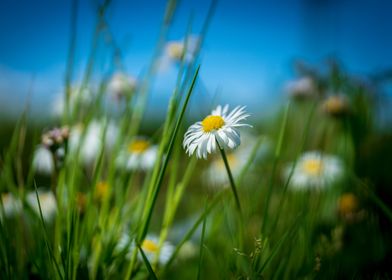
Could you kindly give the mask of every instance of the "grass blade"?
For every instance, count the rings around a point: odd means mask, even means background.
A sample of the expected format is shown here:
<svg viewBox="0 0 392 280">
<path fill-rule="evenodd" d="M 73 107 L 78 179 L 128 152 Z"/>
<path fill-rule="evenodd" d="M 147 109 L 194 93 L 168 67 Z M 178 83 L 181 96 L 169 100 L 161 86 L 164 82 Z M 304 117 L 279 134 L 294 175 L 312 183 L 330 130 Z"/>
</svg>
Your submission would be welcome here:
<svg viewBox="0 0 392 280">
<path fill-rule="evenodd" d="M 152 267 L 148 259 L 143 250 L 139 244 L 137 244 L 137 246 L 142 256 L 144 262 L 149 272 L 150 276 L 150 278 L 156 280 L 158 279 L 154 272 Z"/>
</svg>

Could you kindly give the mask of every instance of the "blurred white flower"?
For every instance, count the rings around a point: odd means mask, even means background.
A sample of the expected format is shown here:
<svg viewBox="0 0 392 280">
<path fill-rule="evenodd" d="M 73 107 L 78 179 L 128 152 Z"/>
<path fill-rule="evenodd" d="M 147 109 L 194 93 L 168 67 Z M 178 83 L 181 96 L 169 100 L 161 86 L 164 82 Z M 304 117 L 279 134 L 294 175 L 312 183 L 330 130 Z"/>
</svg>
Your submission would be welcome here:
<svg viewBox="0 0 392 280">
<path fill-rule="evenodd" d="M 19 198 L 15 198 L 15 196 L 11 193 L 4 193 L 2 194 L 1 195 L 1 201 L 2 207 L 0 207 L 0 218 L 2 218 L 4 213 L 4 216 L 8 218 L 13 217 L 17 215 L 21 212 L 22 208 L 22 204 Z"/>
<path fill-rule="evenodd" d="M 73 113 L 75 107 L 84 107 L 88 105 L 93 101 L 94 97 L 92 90 L 88 88 L 81 89 L 80 86 L 73 86 L 70 91 L 69 106 L 69 113 Z M 57 93 L 52 103 L 52 112 L 55 117 L 60 117 L 64 114 L 66 97 L 65 92 Z"/>
<path fill-rule="evenodd" d="M 240 135 L 236 128 L 246 126 L 252 127 L 249 125 L 240 122 L 246 120 L 249 116 L 245 111 L 245 107 L 238 106 L 229 113 L 229 106 L 225 105 L 223 108 L 219 105 L 212 113 L 201 121 L 198 122 L 190 126 L 184 136 L 183 147 L 189 155 L 196 153 L 196 157 L 206 159 L 208 154 L 213 153 L 218 148 L 216 140 L 223 149 L 233 149 L 240 145 Z"/>
<path fill-rule="evenodd" d="M 32 164 L 34 169 L 36 173 L 47 175 L 51 175 L 54 170 L 54 160 L 51 151 L 44 146 L 43 145 L 39 145 L 34 152 L 33 160 Z"/>
<path fill-rule="evenodd" d="M 309 189 L 313 188 L 318 189 L 323 189 L 340 180 L 344 173 L 344 169 L 343 162 L 338 157 L 324 154 L 318 151 L 311 151 L 303 154 L 298 160 L 294 168 L 290 183 L 290 187 L 293 189 Z M 289 177 L 293 167 L 293 163 L 287 166 L 284 171 L 284 176 L 286 179 Z"/>
<path fill-rule="evenodd" d="M 70 133 L 69 144 L 69 148 L 71 152 L 76 152 L 80 147 L 80 155 L 83 162 L 88 165 L 93 163 L 99 155 L 102 148 L 104 148 L 109 152 L 114 145 L 118 134 L 118 127 L 110 121 L 106 127 L 106 133 L 104 138 L 103 138 L 105 131 L 105 125 L 101 122 L 97 120 L 92 120 L 84 131 L 83 126 L 79 125 L 72 127 Z"/>
<path fill-rule="evenodd" d="M 291 96 L 295 98 L 307 98 L 315 95 L 317 91 L 317 89 L 314 80 L 310 77 L 303 77 L 296 80 L 288 81 L 285 88 L 287 93 Z"/>
<path fill-rule="evenodd" d="M 150 141 L 143 137 L 138 137 L 130 142 L 126 148 L 123 152 L 119 154 L 117 161 L 118 165 L 128 170 L 146 170 L 151 169 L 154 165 L 157 158 L 158 151 L 158 147 L 156 145 L 152 145 Z"/>
<path fill-rule="evenodd" d="M 197 47 L 199 39 L 197 36 L 189 36 L 185 39 L 167 42 L 165 48 L 165 54 L 167 58 L 173 62 L 177 63 L 183 61 L 186 63 L 190 63 L 194 60 L 197 49 Z"/>
<path fill-rule="evenodd" d="M 157 236 L 153 235 L 147 235 L 143 242 L 142 241 L 141 247 L 145 254 L 148 260 L 153 263 L 158 253 L 159 255 L 158 264 L 164 265 L 169 261 L 174 251 L 174 246 L 170 243 L 166 241 L 162 244 L 161 248 L 159 248 L 159 239 Z"/>
<path fill-rule="evenodd" d="M 170 259 L 174 251 L 174 247 L 171 243 L 166 241 L 162 245 L 159 249 L 159 238 L 155 235 L 147 235 L 143 242 L 141 243 L 141 247 L 146 256 L 150 263 L 154 263 L 159 253 L 158 263 L 162 265 L 166 264 Z M 118 242 L 116 247 L 116 251 L 120 252 L 121 251 L 126 251 L 126 258 L 130 259 L 134 250 L 138 250 L 135 244 L 135 240 L 131 238 L 128 234 L 123 234 L 120 238 L 119 242 Z M 142 256 L 140 252 L 138 252 L 139 259 L 142 260 Z"/>
<path fill-rule="evenodd" d="M 209 186 L 216 188 L 229 186 L 229 181 L 224 163 L 221 157 L 215 157 L 207 168 L 204 172 L 204 177 L 207 182 Z M 240 175 L 241 171 L 245 165 L 250 154 L 250 149 L 239 149 L 227 154 L 227 159 L 232 172 L 233 177 L 236 178 Z"/>
<path fill-rule="evenodd" d="M 108 91 L 115 100 L 118 100 L 124 97 L 130 97 L 135 91 L 137 87 L 137 81 L 134 77 L 125 75 L 125 74 L 121 72 L 118 72 L 114 74 L 109 82 L 108 87 Z"/>
<path fill-rule="evenodd" d="M 54 217 L 57 211 L 57 204 L 56 199 L 54 195 L 51 191 L 47 191 L 39 190 L 38 191 L 39 202 L 41 207 L 43 219 L 48 222 L 52 220 L 53 220 Z M 40 215 L 39 206 L 35 191 L 34 191 L 27 193 L 26 200 L 29 205 L 36 213 L 40 218 Z"/>
</svg>

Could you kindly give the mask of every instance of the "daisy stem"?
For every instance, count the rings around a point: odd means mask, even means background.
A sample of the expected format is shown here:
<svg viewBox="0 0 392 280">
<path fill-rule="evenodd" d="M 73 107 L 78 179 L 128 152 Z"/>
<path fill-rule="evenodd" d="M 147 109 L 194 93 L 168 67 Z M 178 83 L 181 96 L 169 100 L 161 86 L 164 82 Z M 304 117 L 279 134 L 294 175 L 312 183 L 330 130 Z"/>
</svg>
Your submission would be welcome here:
<svg viewBox="0 0 392 280">
<path fill-rule="evenodd" d="M 221 146 L 217 140 L 216 142 L 218 146 L 223 160 L 225 165 L 229 179 L 231 188 L 234 196 L 235 198 L 237 208 L 240 214 L 242 212 L 238 194 L 236 188 L 235 182 L 229 165 L 226 154 L 224 150 Z"/>
</svg>

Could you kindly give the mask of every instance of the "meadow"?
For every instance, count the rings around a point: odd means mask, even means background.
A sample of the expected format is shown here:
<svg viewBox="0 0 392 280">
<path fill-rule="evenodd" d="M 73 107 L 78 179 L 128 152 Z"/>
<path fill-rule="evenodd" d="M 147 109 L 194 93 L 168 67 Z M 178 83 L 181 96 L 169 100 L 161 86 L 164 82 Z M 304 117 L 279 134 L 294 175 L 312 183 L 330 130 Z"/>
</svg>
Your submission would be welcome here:
<svg viewBox="0 0 392 280">
<path fill-rule="evenodd" d="M 226 104 L 224 91 L 218 100 L 210 100 L 203 110 L 210 113 L 202 115 L 189 114 L 189 107 L 203 67 L 199 57 L 215 7 L 213 2 L 200 33 L 195 36 L 190 25 L 182 40 L 172 41 L 166 39 L 177 1 L 168 1 L 155 51 L 147 69 L 140 77 L 133 77 L 122 70 L 120 50 L 114 49 L 112 69 L 95 84 L 92 79 L 97 44 L 93 44 L 82 80 L 72 80 L 74 44 L 70 39 L 64 94 L 55 106 L 57 115 L 48 128 L 30 124 L 28 105 L 17 122 L 3 127 L 0 154 L 0 279 L 391 279 L 390 266 L 392 262 L 392 174 L 392 136 L 389 123 L 380 121 L 385 99 L 383 85 L 391 79 L 388 71 L 364 78 L 351 75 L 337 59 L 329 59 L 322 68 L 299 62 L 293 66 L 297 74 L 296 78 L 287 82 L 284 97 L 271 117 L 260 119 L 248 113 L 245 104 Z M 164 119 L 157 125 L 146 125 L 147 101 L 158 66 L 163 60 L 175 66 L 178 74 Z M 105 12 L 111 1 L 104 1 L 97 14 L 97 27 L 94 42 L 104 39 L 111 43 L 105 20 Z"/>
</svg>

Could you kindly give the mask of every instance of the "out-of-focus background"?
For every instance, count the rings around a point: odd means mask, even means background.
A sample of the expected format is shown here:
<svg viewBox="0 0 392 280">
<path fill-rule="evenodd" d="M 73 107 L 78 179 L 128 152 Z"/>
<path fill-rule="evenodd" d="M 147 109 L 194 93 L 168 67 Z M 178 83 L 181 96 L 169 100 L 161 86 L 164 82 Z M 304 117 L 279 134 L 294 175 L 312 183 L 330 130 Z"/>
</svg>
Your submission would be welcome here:
<svg viewBox="0 0 392 280">
<path fill-rule="evenodd" d="M 250 112 L 257 115 L 267 115 L 274 111 L 277 103 L 284 94 L 284 82 L 295 77 L 293 64 L 297 61 L 303 61 L 314 66 L 325 65 L 326 60 L 333 57 L 342 62 L 347 71 L 360 77 L 388 70 L 392 61 L 392 38 L 390 31 L 392 24 L 392 2 L 385 0 L 374 1 L 324 0 L 272 1 L 242 1 L 226 0 L 219 2 L 209 27 L 201 54 L 202 69 L 200 74 L 201 88 L 196 95 L 193 106 L 206 106 L 208 111 L 212 99 L 217 98 L 226 103 L 247 105 Z M 15 121 L 29 102 L 33 120 L 46 123 L 53 116 L 55 98 L 64 91 L 64 83 L 71 30 L 71 1 L 21 1 L 4 0 L 0 2 L 0 114 L 2 123 Z M 137 77 L 143 75 L 153 54 L 166 5 L 166 1 L 116 0 L 110 6 L 105 16 L 111 34 L 112 42 L 106 45 L 100 40 L 97 52 L 93 77 L 107 76 L 110 68 L 110 44 L 115 44 L 119 51 L 124 71 Z M 79 1 L 77 8 L 76 33 L 76 50 L 72 83 L 77 84 L 82 78 L 90 53 L 96 21 L 98 1 Z M 211 1 L 205 0 L 196 1 L 182 0 L 179 4 L 168 39 L 181 40 L 190 28 L 192 34 L 199 34 Z M 173 65 L 163 65 L 159 70 L 149 99 L 148 120 L 161 119 L 164 115 L 177 73 Z M 384 122 L 389 119 L 387 103 L 385 112 L 379 114 Z"/>
</svg>

